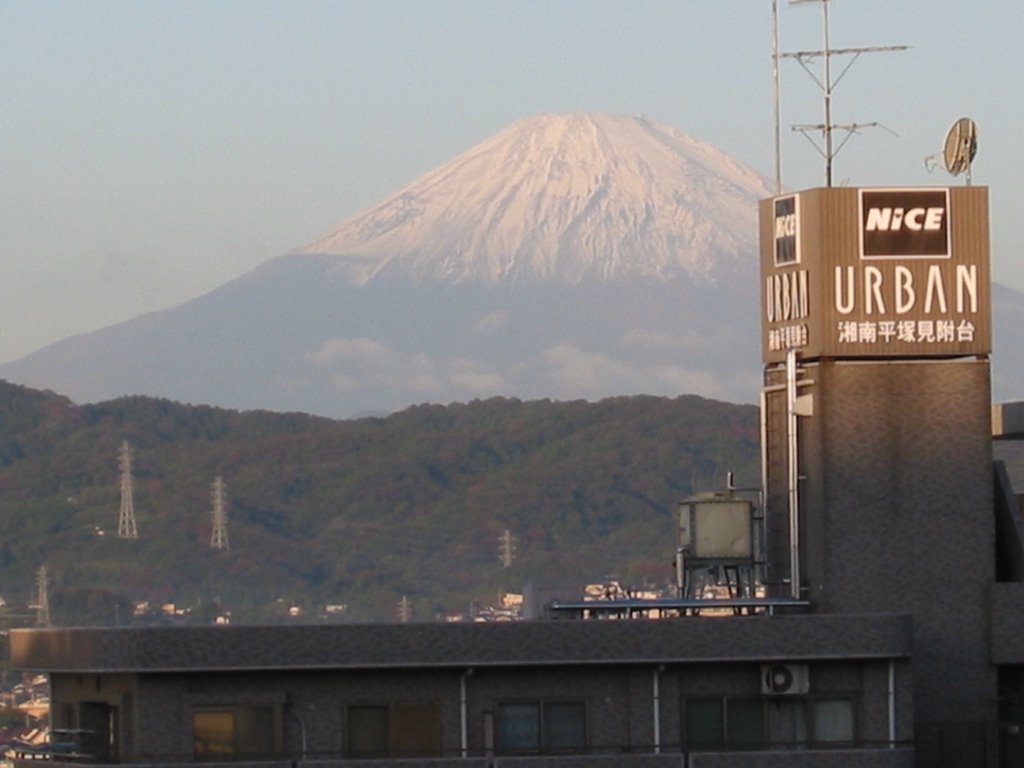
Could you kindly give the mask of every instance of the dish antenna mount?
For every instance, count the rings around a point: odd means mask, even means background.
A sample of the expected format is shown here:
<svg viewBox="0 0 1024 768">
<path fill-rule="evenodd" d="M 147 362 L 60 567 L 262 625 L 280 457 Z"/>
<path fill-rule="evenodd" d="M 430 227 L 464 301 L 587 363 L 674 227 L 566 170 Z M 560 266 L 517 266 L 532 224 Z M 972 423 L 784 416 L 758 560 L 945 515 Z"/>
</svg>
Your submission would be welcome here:
<svg viewBox="0 0 1024 768">
<path fill-rule="evenodd" d="M 948 173 L 954 176 L 965 175 L 966 185 L 971 186 L 971 166 L 977 151 L 977 143 L 978 131 L 975 122 L 969 118 L 964 117 L 953 123 L 946 135 L 943 151 L 925 158 L 926 167 L 930 172 L 938 163 L 940 155 Z"/>
<path fill-rule="evenodd" d="M 953 124 L 947 133 L 943 154 L 946 170 L 954 176 L 965 174 L 967 186 L 971 185 L 971 165 L 977 151 L 977 127 L 973 120 L 966 118 L 961 118 Z"/>
</svg>

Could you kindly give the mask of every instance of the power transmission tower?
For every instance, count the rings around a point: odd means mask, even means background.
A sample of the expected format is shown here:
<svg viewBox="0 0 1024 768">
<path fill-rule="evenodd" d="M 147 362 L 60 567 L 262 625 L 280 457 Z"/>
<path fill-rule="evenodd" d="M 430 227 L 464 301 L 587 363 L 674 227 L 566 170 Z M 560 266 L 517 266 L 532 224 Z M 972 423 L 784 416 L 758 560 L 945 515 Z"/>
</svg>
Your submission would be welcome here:
<svg viewBox="0 0 1024 768">
<path fill-rule="evenodd" d="M 412 616 L 412 606 L 407 596 L 402 596 L 402 597 L 398 605 L 398 615 L 400 623 L 410 623 Z"/>
<path fill-rule="evenodd" d="M 46 566 L 42 565 L 37 574 L 36 622 L 37 626 L 46 627 L 50 627 L 50 619 L 48 593 L 48 580 Z"/>
<path fill-rule="evenodd" d="M 503 567 L 511 567 L 515 557 L 516 543 L 515 538 L 509 529 L 505 529 L 499 539 L 499 558 Z"/>
<path fill-rule="evenodd" d="M 210 542 L 211 548 L 217 550 L 229 550 L 229 544 L 227 526 L 226 493 L 226 487 L 221 477 L 217 475 L 212 486 L 213 509 L 212 514 L 212 530 Z"/>
<path fill-rule="evenodd" d="M 131 466 L 131 448 L 126 440 L 120 447 L 120 465 L 121 477 L 120 481 L 121 495 L 118 534 L 119 538 L 138 539 L 133 502 L 133 482 Z"/>
</svg>

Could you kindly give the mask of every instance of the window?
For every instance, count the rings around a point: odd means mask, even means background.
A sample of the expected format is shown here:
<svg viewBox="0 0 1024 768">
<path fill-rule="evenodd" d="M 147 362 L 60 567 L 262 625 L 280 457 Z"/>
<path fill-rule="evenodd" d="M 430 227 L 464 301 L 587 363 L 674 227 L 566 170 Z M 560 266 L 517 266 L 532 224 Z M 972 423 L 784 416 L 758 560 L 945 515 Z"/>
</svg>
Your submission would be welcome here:
<svg viewBox="0 0 1024 768">
<path fill-rule="evenodd" d="M 543 742 L 546 751 L 562 752 L 576 750 L 581 748 L 585 745 L 586 722 L 584 705 L 579 703 L 558 702 L 560 703 L 548 703 L 543 706 L 543 726 L 542 730 Z"/>
<path fill-rule="evenodd" d="M 763 745 L 765 740 L 764 709 L 763 700 L 755 698 L 712 697 L 688 699 L 686 703 L 686 741 L 689 749 L 753 748 Z"/>
<path fill-rule="evenodd" d="M 789 746 L 804 746 L 808 744 L 823 746 L 855 743 L 857 734 L 856 695 L 825 694 L 802 696 L 779 696 L 773 699 L 769 712 L 772 736 L 777 744 Z"/>
<path fill-rule="evenodd" d="M 194 753 L 197 758 L 215 760 L 228 755 L 266 756 L 276 753 L 275 745 L 281 742 L 276 737 L 273 708 L 269 706 L 230 706 L 226 707 L 200 709 L 193 712 L 193 735 Z"/>
<path fill-rule="evenodd" d="M 531 702 L 500 704 L 497 711 L 497 725 L 498 751 L 502 753 L 572 753 L 584 751 L 586 744 L 586 710 L 583 702 Z"/>
<path fill-rule="evenodd" d="M 120 708 L 101 701 L 81 701 L 79 705 L 78 718 L 82 732 L 78 740 L 78 750 L 93 756 L 97 762 L 115 762 L 119 761 L 120 743 Z"/>
<path fill-rule="evenodd" d="M 388 704 L 353 705 L 347 708 L 347 726 L 346 755 L 351 758 L 420 757 L 441 756 L 441 731 L 440 708 L 437 702 L 393 702 Z"/>
<path fill-rule="evenodd" d="M 194 752 L 196 756 L 209 756 L 234 753 L 235 729 L 234 711 L 228 710 L 223 711 L 202 711 L 193 713 L 193 730 Z"/>
<path fill-rule="evenodd" d="M 386 706 L 355 706 L 348 709 L 348 756 L 355 758 L 387 757 L 388 733 L 388 710 Z"/>
<path fill-rule="evenodd" d="M 765 737 L 763 703 L 758 699 L 727 699 L 726 704 L 726 737 L 729 744 L 740 747 L 757 747 L 764 743 Z"/>
<path fill-rule="evenodd" d="M 724 718 L 724 701 L 719 698 L 712 699 L 691 699 L 686 702 L 686 739 L 689 746 L 694 749 L 724 746 L 725 741 Z"/>
<path fill-rule="evenodd" d="M 809 700 L 810 720 L 812 728 L 810 740 L 817 743 L 850 743 L 854 741 L 854 710 L 853 701 L 848 698 L 818 698 Z"/>
</svg>

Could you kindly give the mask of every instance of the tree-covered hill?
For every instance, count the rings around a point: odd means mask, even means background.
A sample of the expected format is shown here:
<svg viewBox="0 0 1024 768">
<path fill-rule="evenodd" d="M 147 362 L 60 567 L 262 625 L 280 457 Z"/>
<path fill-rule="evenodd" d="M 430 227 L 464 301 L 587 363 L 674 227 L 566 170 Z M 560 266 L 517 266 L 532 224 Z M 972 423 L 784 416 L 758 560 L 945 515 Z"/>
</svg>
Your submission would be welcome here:
<svg viewBox="0 0 1024 768">
<path fill-rule="evenodd" d="M 177 603 L 204 617 L 229 609 L 234 621 L 273 621 L 295 604 L 312 616 L 322 604 L 346 604 L 348 620 L 391 620 L 398 600 L 406 595 L 418 619 L 465 609 L 471 600 L 493 601 L 500 590 L 518 591 L 526 582 L 588 582 L 615 576 L 630 584 L 670 582 L 676 501 L 695 492 L 722 489 L 730 469 L 740 484 L 756 485 L 758 460 L 757 408 L 698 398 L 619 397 L 594 403 L 497 399 L 445 406 L 420 405 L 387 417 L 337 421 L 297 414 L 241 412 L 140 397 L 79 406 L 62 397 L 0 382 L 0 592 L 11 606 L 29 601 L 38 569 L 46 565 L 54 623 L 123 621 L 133 602 Z M 118 450 L 124 440 L 132 446 L 137 541 L 116 537 L 120 504 Z M 227 486 L 230 550 L 211 550 L 211 482 L 220 475 Z M 515 558 L 508 568 L 498 561 L 498 541 L 506 529 L 516 538 Z"/>
</svg>

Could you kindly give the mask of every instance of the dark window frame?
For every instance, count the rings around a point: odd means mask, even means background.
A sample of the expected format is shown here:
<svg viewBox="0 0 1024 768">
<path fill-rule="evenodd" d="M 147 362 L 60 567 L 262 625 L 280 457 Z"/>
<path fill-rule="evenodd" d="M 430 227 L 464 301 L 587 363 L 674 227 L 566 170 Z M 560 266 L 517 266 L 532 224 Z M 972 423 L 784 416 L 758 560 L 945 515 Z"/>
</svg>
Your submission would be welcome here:
<svg viewBox="0 0 1024 768">
<path fill-rule="evenodd" d="M 233 703 L 229 704 L 210 704 L 196 705 L 191 708 L 193 755 L 197 762 L 231 761 L 244 759 L 248 757 L 275 757 L 281 754 L 282 735 L 280 729 L 279 707 L 275 704 L 253 703 Z M 220 714 L 229 715 L 231 719 L 231 740 L 219 742 L 226 749 L 199 749 L 196 729 L 198 717 L 210 714 Z M 254 715 L 260 718 L 268 718 L 269 729 L 253 727 Z M 252 738 L 257 732 L 263 738 L 269 738 L 269 744 L 255 748 Z"/>
<path fill-rule="evenodd" d="M 234 706 L 205 706 L 201 707 L 194 707 L 192 711 L 192 729 L 193 755 L 199 760 L 216 760 L 218 755 L 233 756 L 237 755 L 237 719 Z M 205 738 L 200 739 L 200 731 L 197 720 L 205 716 L 212 716 L 214 715 L 224 715 L 230 717 L 230 741 Z"/>
<path fill-rule="evenodd" d="M 442 711 L 440 701 L 435 699 L 413 700 L 403 700 L 385 701 L 361 701 L 349 703 L 343 706 L 343 752 L 346 759 L 393 759 L 443 757 Z M 436 730 L 433 734 L 432 745 L 408 751 L 395 750 L 396 742 L 409 733 L 405 730 L 409 724 L 398 717 L 401 713 L 417 709 L 427 712 L 435 721 Z M 384 713 L 383 742 L 375 749 L 357 750 L 353 749 L 353 712 L 375 710 Z"/>
<path fill-rule="evenodd" d="M 767 710 L 764 697 L 750 694 L 731 694 L 725 695 L 690 696 L 684 700 L 684 740 L 687 751 L 721 751 L 762 749 L 768 745 L 768 733 Z M 700 738 L 701 734 L 694 733 L 695 720 L 692 716 L 697 706 L 713 705 L 717 710 L 715 714 L 717 721 L 709 739 Z M 741 712 L 739 708 L 752 706 L 757 709 L 756 728 L 758 732 L 754 739 L 739 736 L 746 728 L 738 724 Z"/>
<path fill-rule="evenodd" d="M 748 694 L 698 695 L 685 697 L 683 704 L 683 747 L 687 752 L 730 752 L 761 749 L 846 749 L 861 743 L 860 696 L 855 692 L 846 690 L 790 695 L 759 696 Z M 730 723 L 730 703 L 741 707 L 754 706 L 760 711 L 757 738 L 740 737 L 734 722 Z M 839 701 L 846 710 L 841 720 L 828 724 L 822 707 Z M 784 707 L 783 721 L 792 729 L 786 737 L 780 733 L 775 718 L 778 714 L 776 707 Z M 842 726 L 841 734 L 827 732 L 838 724 Z M 752 721 L 747 719 L 738 730 L 743 731 Z M 740 715 L 738 710 L 731 714 Z"/>
<path fill-rule="evenodd" d="M 494 708 L 494 750 L 497 755 L 551 755 L 588 754 L 590 750 L 591 730 L 587 702 L 582 699 L 516 699 L 497 702 Z M 504 744 L 502 711 L 512 707 L 535 707 L 537 739 L 536 744 L 530 746 Z M 581 718 L 582 733 L 578 744 L 568 745 L 552 745 L 551 730 L 547 715 L 552 710 L 560 707 L 568 707 L 577 708 Z"/>
<path fill-rule="evenodd" d="M 388 757 L 388 748 L 390 733 L 390 708 L 387 702 L 353 704 L 346 706 L 344 710 L 344 753 L 346 758 L 355 759 L 383 759 Z M 384 718 L 383 737 L 382 742 L 377 749 L 361 748 L 356 748 L 357 739 L 353 735 L 358 729 L 354 718 L 371 712 L 378 713 L 383 713 Z"/>
<path fill-rule="evenodd" d="M 860 740 L 860 728 L 858 704 L 858 698 L 854 693 L 840 692 L 820 692 L 799 697 L 803 700 L 806 733 L 804 743 L 819 748 L 841 748 L 857 744 Z M 849 739 L 821 739 L 818 734 L 815 716 L 817 706 L 823 703 L 837 701 L 845 702 L 849 705 L 851 732 Z"/>
</svg>

